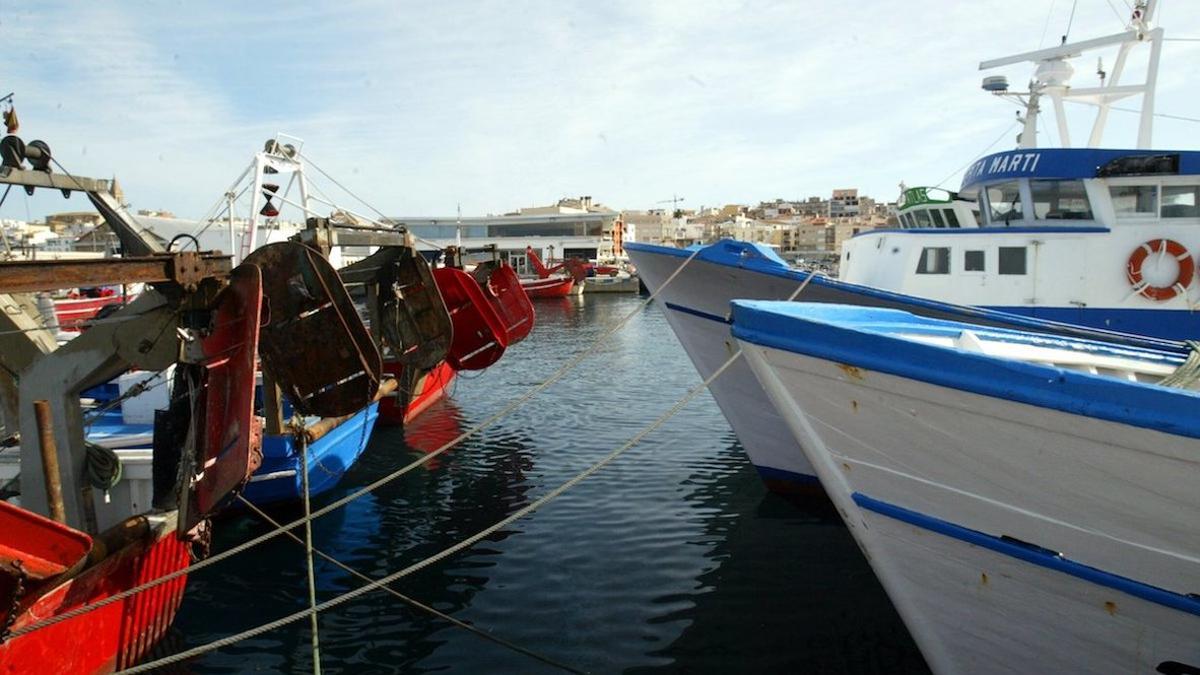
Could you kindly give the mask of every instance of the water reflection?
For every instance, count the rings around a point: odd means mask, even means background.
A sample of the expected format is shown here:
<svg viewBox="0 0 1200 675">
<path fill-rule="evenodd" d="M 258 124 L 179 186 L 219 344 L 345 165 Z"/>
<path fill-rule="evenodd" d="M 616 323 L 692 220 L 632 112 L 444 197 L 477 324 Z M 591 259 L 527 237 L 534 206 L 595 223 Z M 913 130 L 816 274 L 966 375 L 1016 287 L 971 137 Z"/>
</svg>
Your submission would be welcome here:
<svg viewBox="0 0 1200 675">
<path fill-rule="evenodd" d="M 669 646 L 651 653 L 671 660 L 666 666 L 626 670 L 632 674 L 684 671 L 722 673 L 834 672 L 841 673 L 924 673 L 928 669 L 858 547 L 827 500 L 792 500 L 758 490 L 758 474 L 749 467 L 737 472 L 698 472 L 690 478 L 695 489 L 684 499 L 704 517 L 710 564 L 697 578 L 697 590 L 687 596 L 694 604 L 658 620 L 686 622 L 688 627 Z M 744 450 L 731 438 L 722 454 L 739 458 Z"/>
<path fill-rule="evenodd" d="M 507 530 L 398 582 L 397 590 L 509 640 L 590 672 L 918 671 L 924 666 L 849 534 L 827 513 L 800 510 L 766 493 L 710 397 L 703 395 L 619 460 Z M 537 303 L 538 321 L 529 338 L 511 348 L 499 364 L 456 385 L 451 400 L 440 402 L 404 429 L 379 428 L 359 463 L 318 506 L 347 494 L 428 453 L 502 409 L 587 347 L 617 321 L 633 311 L 634 319 L 572 374 L 490 428 L 399 479 L 315 522 L 316 546 L 370 577 L 381 577 L 429 556 L 499 521 L 575 475 L 641 430 L 699 381 L 656 305 L 642 311 L 636 296 L 596 296 Z M 374 592 L 322 615 L 320 625 L 324 672 L 553 672 L 548 667 L 411 608 L 386 593 Z M 306 580 L 302 548 L 279 538 L 194 576 L 176 624 L 185 649 L 305 608 Z M 188 665 L 193 672 L 304 671 L 311 669 L 307 620 L 207 655 Z M 216 551 L 266 531 L 265 526 L 247 515 L 219 523 Z M 316 568 L 320 601 L 361 585 L 361 581 L 320 560 Z"/>
</svg>

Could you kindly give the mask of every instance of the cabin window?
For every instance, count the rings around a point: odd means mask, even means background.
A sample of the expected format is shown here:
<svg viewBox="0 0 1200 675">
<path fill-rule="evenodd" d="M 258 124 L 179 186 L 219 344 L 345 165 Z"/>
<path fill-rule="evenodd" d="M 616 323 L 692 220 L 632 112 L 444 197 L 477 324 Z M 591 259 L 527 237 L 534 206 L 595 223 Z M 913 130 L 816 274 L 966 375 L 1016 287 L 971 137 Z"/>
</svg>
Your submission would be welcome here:
<svg viewBox="0 0 1200 675">
<path fill-rule="evenodd" d="M 912 229 L 910 228 L 914 227 L 910 214 L 901 214 L 900 218 L 901 222 L 903 228 Z"/>
<path fill-rule="evenodd" d="M 1002 223 L 1006 225 L 1015 220 L 1019 221 L 1023 219 L 1022 207 L 1019 186 L 1016 181 L 1012 181 L 993 185 L 988 187 L 987 192 L 990 214 L 989 221 L 994 225 Z"/>
<path fill-rule="evenodd" d="M 1026 247 L 999 247 L 998 273 L 1002 275 L 1022 275 L 1026 274 Z"/>
<path fill-rule="evenodd" d="M 1118 218 L 1126 217 L 1154 217 L 1158 215 L 1157 196 L 1158 190 L 1156 185 L 1115 185 L 1110 187 L 1110 193 L 1115 213 Z"/>
<path fill-rule="evenodd" d="M 1082 180 L 1058 181 L 1034 180 L 1030 182 L 1035 215 L 1038 220 L 1092 220 L 1093 216 Z"/>
<path fill-rule="evenodd" d="M 942 217 L 940 209 L 933 209 L 929 211 L 933 221 L 934 227 L 941 228 L 945 228 L 946 225 Z"/>
<path fill-rule="evenodd" d="M 982 250 L 967 250 L 964 254 L 964 271 L 970 272 L 975 271 L 981 272 L 985 270 L 985 252 Z"/>
<path fill-rule="evenodd" d="M 944 212 L 948 227 L 953 228 L 959 228 L 960 226 L 959 222 L 955 213 L 953 209 L 945 209 Z"/>
<path fill-rule="evenodd" d="M 918 264 L 916 274 L 948 274 L 950 270 L 950 248 L 946 247 L 925 247 L 922 251 Z"/>
<path fill-rule="evenodd" d="M 927 228 L 931 227 L 931 223 L 929 213 L 927 210 L 919 210 L 912 213 L 918 228 Z"/>
<path fill-rule="evenodd" d="M 981 226 L 982 224 L 981 212 L 977 207 L 973 207 L 971 210 L 972 215 L 976 226 Z"/>
<path fill-rule="evenodd" d="M 1200 186 L 1190 185 L 1186 186 L 1162 186 L 1162 218 L 1189 218 L 1200 217 Z"/>
</svg>

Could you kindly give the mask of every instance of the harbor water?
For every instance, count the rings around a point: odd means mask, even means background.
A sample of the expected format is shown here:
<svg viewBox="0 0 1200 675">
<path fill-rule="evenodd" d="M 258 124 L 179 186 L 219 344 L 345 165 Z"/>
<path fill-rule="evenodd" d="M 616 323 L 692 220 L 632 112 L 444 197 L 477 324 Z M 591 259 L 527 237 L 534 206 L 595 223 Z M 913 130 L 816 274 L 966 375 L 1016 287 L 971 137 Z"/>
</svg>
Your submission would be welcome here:
<svg viewBox="0 0 1200 675">
<path fill-rule="evenodd" d="M 854 541 L 834 512 L 767 493 L 712 399 L 705 392 L 646 439 L 589 479 L 483 542 L 398 581 L 392 588 L 475 627 L 579 670 L 597 673 L 764 673 L 791 672 L 890 673 L 926 672 L 925 663 Z M 374 579 L 404 568 L 481 531 L 552 490 L 630 439 L 700 381 L 666 323 L 660 307 L 651 304 L 569 375 L 499 422 L 427 464 L 314 522 L 314 547 Z M 588 296 L 536 302 L 537 324 L 531 335 L 486 372 L 461 376 L 450 396 L 403 429 L 377 428 L 364 456 L 336 490 L 315 502 L 314 509 L 364 486 L 479 423 L 540 383 L 643 301 L 634 295 Z M 325 673 L 546 673 L 562 671 L 413 608 L 381 590 L 321 613 L 319 626 L 322 666 Z M 302 610 L 307 606 L 304 549 L 282 536 L 194 574 L 170 636 L 153 656 L 182 651 Z M 303 620 L 183 663 L 181 673 L 312 672 L 309 621 Z M 270 528 L 252 514 L 237 514 L 218 521 L 212 551 L 222 551 Z M 359 587 L 364 582 L 318 558 L 316 568 L 319 603 Z M 296 511 L 273 514 L 292 520 Z"/>
</svg>

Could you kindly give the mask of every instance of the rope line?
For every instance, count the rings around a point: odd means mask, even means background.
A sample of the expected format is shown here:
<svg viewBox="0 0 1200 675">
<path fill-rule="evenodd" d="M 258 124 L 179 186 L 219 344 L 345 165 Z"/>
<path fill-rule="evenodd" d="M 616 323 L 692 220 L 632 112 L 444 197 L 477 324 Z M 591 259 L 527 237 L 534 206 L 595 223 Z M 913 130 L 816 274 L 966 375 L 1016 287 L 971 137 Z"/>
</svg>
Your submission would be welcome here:
<svg viewBox="0 0 1200 675">
<path fill-rule="evenodd" d="M 345 192 L 351 197 L 357 200 L 369 209 L 377 214 L 383 220 L 378 224 L 383 225 L 388 224 L 389 218 L 378 209 L 364 200 L 319 167 L 312 160 L 302 153 L 297 153 L 300 158 L 306 162 L 319 173 Z"/>
<path fill-rule="evenodd" d="M 533 502 L 494 524 L 428 558 L 308 609 L 299 611 L 276 620 L 176 654 L 121 671 L 130 675 L 162 667 L 216 650 L 259 635 L 300 620 L 311 614 L 331 609 L 406 576 L 421 570 L 475 544 L 543 506 L 606 466 L 630 449 L 676 414 L 731 366 L 743 354 L 740 348 L 706 379 L 691 389 L 669 409 L 628 441 L 586 469 Z"/>
<path fill-rule="evenodd" d="M 311 642 L 314 675 L 321 675 L 321 666 L 318 615 L 315 610 L 316 604 L 316 592 L 312 538 L 310 490 L 308 460 L 308 446 L 307 437 L 303 434 L 298 434 L 300 449 L 301 472 L 305 521 L 304 526 L 305 535 L 303 543 L 305 550 L 305 558 L 307 578 L 309 607 L 313 610 L 310 616 Z"/>
<path fill-rule="evenodd" d="M 1008 134 L 1020 123 L 1015 121 L 1006 128 L 1004 132 L 1000 135 L 982 151 L 969 161 L 957 169 L 952 172 L 936 184 L 934 187 L 939 188 L 947 181 L 964 170 L 974 162 L 988 152 Z"/>
<path fill-rule="evenodd" d="M 478 627 L 449 615 L 404 594 L 390 586 L 383 586 L 380 588 L 408 605 L 448 622 L 481 638 L 487 640 L 556 668 L 579 675 L 585 675 L 585 671 L 579 670 L 504 639 Z M 312 552 L 316 555 L 363 581 L 372 582 L 373 578 L 353 568 L 321 550 L 313 548 Z M 244 506 L 264 520 L 270 525 L 277 528 L 282 527 L 280 523 L 272 518 L 265 512 L 239 494 L 238 499 Z M 305 541 L 290 531 L 285 531 L 286 536 L 303 546 Z"/>
<path fill-rule="evenodd" d="M 76 617 L 168 582 L 181 576 L 195 572 L 272 539 L 286 531 L 320 517 L 367 494 L 434 459 L 457 445 L 462 441 L 489 427 L 564 376 L 587 357 L 604 345 L 610 337 L 653 301 L 691 262 L 701 250 L 697 248 L 665 281 L 638 306 L 611 328 L 596 339 L 592 344 L 561 367 L 544 382 L 534 387 L 500 411 L 433 451 L 422 456 L 406 466 L 354 492 L 276 530 L 261 535 L 197 563 L 126 590 L 114 594 L 100 601 L 49 617 L 10 632 L 10 636 L 15 638 Z"/>
</svg>

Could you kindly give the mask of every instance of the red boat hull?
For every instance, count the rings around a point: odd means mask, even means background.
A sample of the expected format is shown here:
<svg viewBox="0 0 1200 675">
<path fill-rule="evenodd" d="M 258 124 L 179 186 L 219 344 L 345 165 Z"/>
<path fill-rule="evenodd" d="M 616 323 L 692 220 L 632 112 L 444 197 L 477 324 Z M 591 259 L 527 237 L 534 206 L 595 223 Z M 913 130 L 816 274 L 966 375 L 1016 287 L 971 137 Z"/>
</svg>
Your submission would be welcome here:
<svg viewBox="0 0 1200 675">
<path fill-rule="evenodd" d="M 0 673 L 107 673 L 134 666 L 167 631 L 181 603 L 186 583 L 186 574 L 154 588 L 83 614 L 0 643 Z M 173 528 L 162 528 L 157 536 L 133 542 L 77 576 L 46 591 L 23 609 L 12 626 L 13 631 L 99 600 L 189 566 L 188 547 L 176 537 Z"/>
<path fill-rule="evenodd" d="M 63 299 L 55 301 L 55 312 L 61 329 L 69 331 L 79 331 L 83 324 L 93 319 L 100 309 L 108 305 L 121 304 L 124 298 L 120 295 L 110 295 L 101 297 L 91 298 Z"/>
<path fill-rule="evenodd" d="M 456 372 L 447 362 L 442 362 L 417 381 L 415 392 L 408 406 L 402 410 L 399 405 L 400 398 L 393 396 L 388 396 L 380 399 L 378 424 L 398 425 L 405 424 L 424 411 L 437 401 L 446 396 L 450 385 L 456 376 Z M 384 362 L 384 375 L 390 377 L 398 377 L 400 366 L 394 363 Z"/>
<path fill-rule="evenodd" d="M 564 297 L 570 294 L 576 284 L 573 277 L 551 277 L 544 279 L 521 279 L 521 285 L 529 298 L 549 298 Z"/>
</svg>

